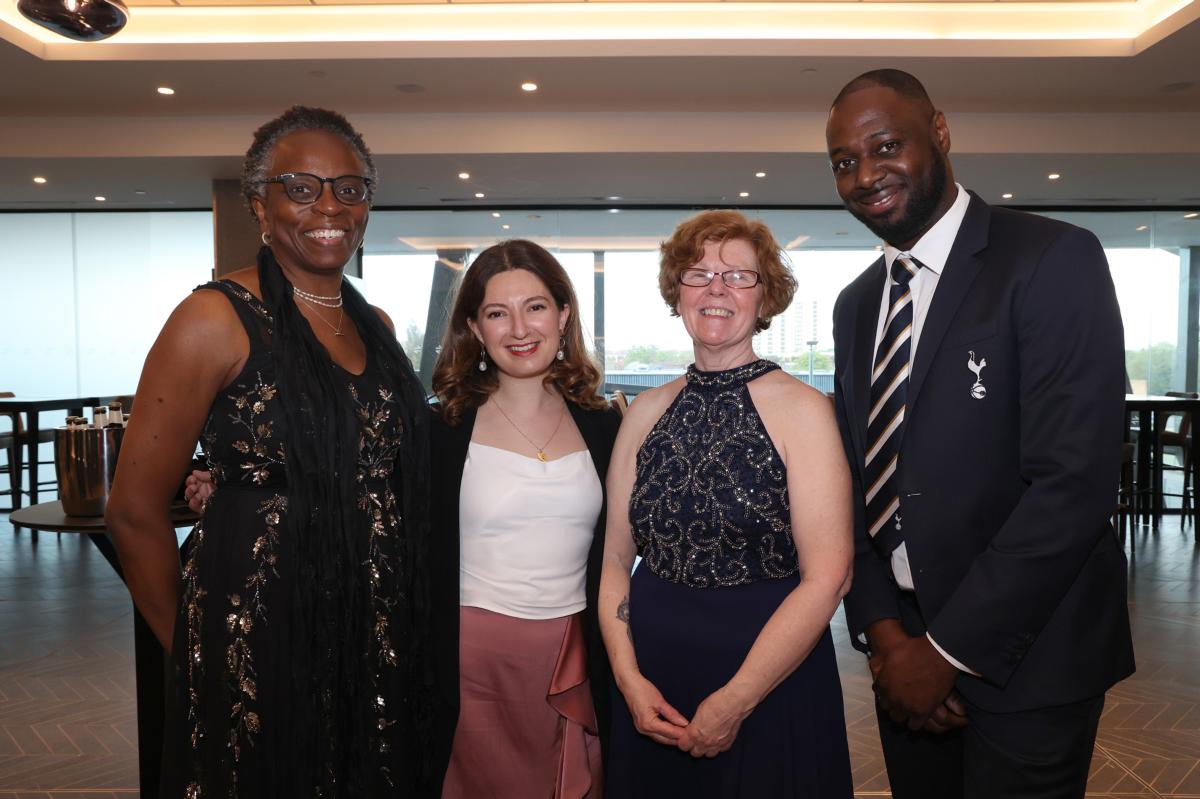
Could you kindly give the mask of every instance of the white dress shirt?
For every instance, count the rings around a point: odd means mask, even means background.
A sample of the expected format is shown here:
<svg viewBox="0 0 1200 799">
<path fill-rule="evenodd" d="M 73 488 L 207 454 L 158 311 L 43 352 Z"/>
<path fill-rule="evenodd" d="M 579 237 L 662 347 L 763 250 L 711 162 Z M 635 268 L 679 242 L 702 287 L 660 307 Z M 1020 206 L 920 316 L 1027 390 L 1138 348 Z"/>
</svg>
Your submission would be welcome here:
<svg viewBox="0 0 1200 799">
<path fill-rule="evenodd" d="M 907 252 L 923 266 L 909 282 L 909 288 L 912 295 L 913 321 L 910 349 L 910 365 L 915 362 L 920 336 L 940 278 L 946 267 L 950 252 L 966 213 L 970 198 L 962 186 L 955 183 L 957 193 L 954 202 L 946 212 Z M 891 558 L 892 570 L 900 589 L 914 591 L 914 583 L 905 545 L 903 541 L 893 552 Z M 885 276 L 877 325 L 875 344 L 876 351 L 884 333 L 884 324 L 890 304 L 889 292 L 890 278 Z M 904 253 L 890 244 L 884 244 L 886 275 L 890 276 L 891 267 L 896 258 Z M 948 654 L 930 637 L 932 645 L 958 669 L 978 675 Z"/>
</svg>

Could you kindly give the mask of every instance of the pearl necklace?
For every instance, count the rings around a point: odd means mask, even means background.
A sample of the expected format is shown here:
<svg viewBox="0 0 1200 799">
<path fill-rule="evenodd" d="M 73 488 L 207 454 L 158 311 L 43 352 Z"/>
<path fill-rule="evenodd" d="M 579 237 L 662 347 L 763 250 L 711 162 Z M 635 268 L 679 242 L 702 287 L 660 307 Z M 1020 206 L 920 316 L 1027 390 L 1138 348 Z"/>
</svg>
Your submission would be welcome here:
<svg viewBox="0 0 1200 799">
<path fill-rule="evenodd" d="M 302 290 L 297 287 L 293 286 L 293 291 L 295 295 L 313 304 L 328 308 L 341 308 L 343 305 L 343 296 L 340 290 L 337 295 L 328 296 L 313 294 Z"/>
</svg>

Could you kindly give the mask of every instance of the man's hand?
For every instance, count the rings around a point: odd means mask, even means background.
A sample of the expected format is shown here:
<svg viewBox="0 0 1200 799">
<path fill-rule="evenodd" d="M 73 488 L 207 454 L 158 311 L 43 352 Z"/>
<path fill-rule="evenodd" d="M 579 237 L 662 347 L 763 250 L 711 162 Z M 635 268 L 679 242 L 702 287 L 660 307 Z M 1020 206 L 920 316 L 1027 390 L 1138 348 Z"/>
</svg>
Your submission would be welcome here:
<svg viewBox="0 0 1200 799">
<path fill-rule="evenodd" d="M 902 639 L 894 635 L 895 629 L 889 627 L 880 635 L 867 633 L 877 654 L 869 662 L 880 705 L 894 721 L 906 723 L 911 730 L 921 729 L 934 719 L 931 729 L 941 732 L 958 725 L 959 718 L 965 721 L 961 703 L 956 698 L 948 704 L 958 672 L 933 646 L 926 636 L 910 637 L 901 631 Z M 889 619 L 898 629 L 898 622 Z M 882 645 L 875 643 L 878 636 Z"/>
<path fill-rule="evenodd" d="M 959 728 L 967 726 L 968 721 L 965 703 L 961 696 L 955 689 L 934 711 L 922 728 L 927 732 L 938 734 L 946 733 Z"/>
</svg>

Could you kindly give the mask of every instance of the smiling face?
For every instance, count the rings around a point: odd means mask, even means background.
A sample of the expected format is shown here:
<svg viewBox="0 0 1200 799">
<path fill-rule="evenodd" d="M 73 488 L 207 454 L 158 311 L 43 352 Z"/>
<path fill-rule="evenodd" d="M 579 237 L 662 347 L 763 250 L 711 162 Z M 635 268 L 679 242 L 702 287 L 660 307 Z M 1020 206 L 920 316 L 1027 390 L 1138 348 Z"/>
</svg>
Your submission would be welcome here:
<svg viewBox="0 0 1200 799">
<path fill-rule="evenodd" d="M 707 287 L 680 286 L 677 311 L 696 346 L 717 350 L 732 349 L 743 346 L 749 348 L 762 307 L 763 287 L 761 282 L 751 288 L 728 288 L 719 276 L 715 276 Z M 718 273 L 736 269 L 757 271 L 755 248 L 746 239 L 731 239 L 723 242 L 709 241 L 705 243 L 701 259 L 692 268 Z"/>
<path fill-rule="evenodd" d="M 313 203 L 303 204 L 289 199 L 280 183 L 265 184 L 265 197 L 251 200 L 261 231 L 270 234 L 272 252 L 285 268 L 300 271 L 326 273 L 339 271 L 352 258 L 362 241 L 368 217 L 368 204 L 347 206 L 335 198 L 331 184 L 324 184 L 320 195 Z M 302 130 L 279 138 L 271 158 L 269 176 L 291 173 L 309 173 L 322 178 L 365 174 L 364 166 L 350 144 L 339 136 L 320 130 Z"/>
<path fill-rule="evenodd" d="M 839 195 L 848 211 L 877 235 L 899 249 L 907 250 L 945 213 L 954 201 L 953 178 L 948 162 L 950 135 L 943 115 L 928 104 L 901 96 L 890 88 L 876 86 L 855 91 L 842 98 L 831 111 L 827 126 L 827 145 Z"/>
<path fill-rule="evenodd" d="M 570 311 L 568 305 L 559 310 L 546 284 L 533 273 L 525 269 L 517 268 L 495 274 L 486 284 L 483 299 L 474 319 L 468 319 L 469 328 L 486 349 L 489 358 L 503 375 L 521 378 L 545 376 L 554 361 L 562 331 L 566 326 Z"/>
</svg>

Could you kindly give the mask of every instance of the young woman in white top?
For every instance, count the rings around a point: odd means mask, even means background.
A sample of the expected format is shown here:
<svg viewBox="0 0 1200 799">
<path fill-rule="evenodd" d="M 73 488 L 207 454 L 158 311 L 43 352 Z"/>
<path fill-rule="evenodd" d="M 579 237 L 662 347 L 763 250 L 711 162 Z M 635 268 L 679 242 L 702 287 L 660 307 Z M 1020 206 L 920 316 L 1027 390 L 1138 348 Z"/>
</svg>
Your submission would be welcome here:
<svg viewBox="0 0 1200 799">
<path fill-rule="evenodd" d="M 600 395 L 601 376 L 586 350 L 574 291 L 564 270 L 549 252 L 528 240 L 500 242 L 481 253 L 466 272 L 453 309 L 432 384 L 441 404 L 432 431 L 435 553 L 432 578 L 439 657 L 436 665 L 447 707 L 436 723 L 455 727 L 443 798 L 599 797 L 601 792 L 601 738 L 607 726 L 608 670 L 595 612 L 604 524 L 604 479 L 620 416 Z"/>
</svg>

